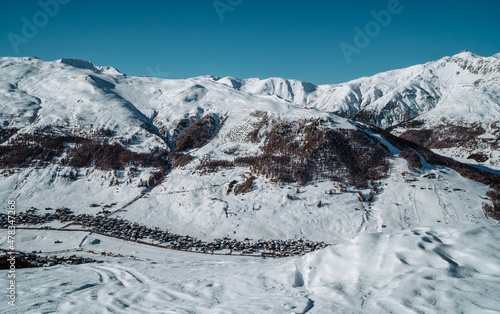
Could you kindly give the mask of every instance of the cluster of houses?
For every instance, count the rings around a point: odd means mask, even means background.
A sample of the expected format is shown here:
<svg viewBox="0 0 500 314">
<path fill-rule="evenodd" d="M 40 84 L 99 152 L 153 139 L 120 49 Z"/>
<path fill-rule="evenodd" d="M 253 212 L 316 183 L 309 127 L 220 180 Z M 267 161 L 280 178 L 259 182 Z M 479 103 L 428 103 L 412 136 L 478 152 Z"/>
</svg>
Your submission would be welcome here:
<svg viewBox="0 0 500 314">
<path fill-rule="evenodd" d="M 96 262 L 99 263 L 102 261 L 97 261 L 91 258 L 85 257 L 80 257 L 73 255 L 68 257 L 56 256 L 41 256 L 35 253 L 13 252 L 11 253 L 6 253 L 0 254 L 0 269 L 8 269 L 10 265 L 10 260 L 15 260 L 15 264 L 16 268 L 46 267 L 60 265 L 75 265 L 87 263 L 92 263 Z"/>
<path fill-rule="evenodd" d="M 66 222 L 70 225 L 78 225 L 95 233 L 135 242 L 171 249 L 192 252 L 211 254 L 228 254 L 267 257 L 285 257 L 305 254 L 326 247 L 326 243 L 302 239 L 286 240 L 260 240 L 254 241 L 247 238 L 242 241 L 228 238 L 216 239 L 210 242 L 205 242 L 193 237 L 180 235 L 156 228 L 150 228 L 140 224 L 123 219 L 108 217 L 104 215 L 92 215 L 86 214 L 74 215 L 70 209 L 62 208 L 43 215 L 34 214 L 36 209 L 16 215 L 16 225 L 22 225 L 45 224 L 54 221 Z M 9 223 L 6 215 L 0 213 L 0 227 L 7 227 Z"/>
</svg>

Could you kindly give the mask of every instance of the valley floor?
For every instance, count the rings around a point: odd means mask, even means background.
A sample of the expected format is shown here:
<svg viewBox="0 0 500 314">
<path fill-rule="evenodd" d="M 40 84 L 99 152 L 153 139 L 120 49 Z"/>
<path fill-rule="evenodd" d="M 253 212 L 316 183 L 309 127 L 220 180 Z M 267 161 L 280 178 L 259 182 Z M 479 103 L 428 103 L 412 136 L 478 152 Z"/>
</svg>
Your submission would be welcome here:
<svg viewBox="0 0 500 314">
<path fill-rule="evenodd" d="M 98 251 L 133 254 L 143 259 L 102 256 L 104 263 L 17 270 L 17 304 L 14 309 L 5 302 L 0 302 L 0 313 L 275 313 L 384 313 L 499 313 L 500 297 L 497 292 L 500 285 L 500 229 L 497 225 L 481 226 L 456 224 L 452 226 L 418 227 L 389 234 L 377 233 L 361 235 L 351 242 L 339 244 L 305 256 L 282 259 L 268 259 L 205 255 L 171 251 L 166 252 L 136 244 L 97 236 L 86 237 L 85 233 L 75 232 L 69 237 L 51 230 L 43 233 L 26 230 L 19 230 L 19 250 L 41 249 L 45 254 L 89 254 L 75 250 L 84 239 L 83 247 Z M 7 271 L 1 271 L 0 286 L 8 286 Z M 56 252 L 52 243 L 63 236 L 64 240 Z M 1 237 L 2 248 L 6 246 L 6 238 Z"/>
</svg>

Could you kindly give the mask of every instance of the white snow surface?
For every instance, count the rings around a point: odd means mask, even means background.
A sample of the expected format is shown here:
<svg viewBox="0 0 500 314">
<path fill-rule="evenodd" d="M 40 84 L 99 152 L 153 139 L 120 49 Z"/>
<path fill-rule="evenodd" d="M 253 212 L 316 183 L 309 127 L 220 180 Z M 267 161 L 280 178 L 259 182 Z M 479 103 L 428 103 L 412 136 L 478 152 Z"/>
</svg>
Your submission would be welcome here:
<svg viewBox="0 0 500 314">
<path fill-rule="evenodd" d="M 0 307 L 1 313 L 280 313 L 498 313 L 500 301 L 498 290 L 500 282 L 500 229 L 496 226 L 455 225 L 451 226 L 414 228 L 389 234 L 375 233 L 360 236 L 351 241 L 300 257 L 285 259 L 267 259 L 215 256 L 177 252 L 160 253 L 137 246 L 127 249 L 150 260 L 140 261 L 129 258 L 104 258 L 104 263 L 73 266 L 59 266 L 40 269 L 22 269 L 17 271 L 17 303 L 15 310 L 2 301 Z M 59 235 L 46 233 L 36 234 L 40 240 L 37 244 L 32 239 L 36 235 L 22 229 L 19 233 L 20 246 L 47 249 L 54 239 L 59 239 Z M 93 247 L 100 246 L 109 251 L 120 249 L 115 239 L 87 240 L 85 246 Z M 0 276 L 0 286 L 7 286 L 7 276 Z M 3 234 L 0 240 L 3 244 L 6 240 Z M 40 244 L 45 239 L 47 245 Z"/>
</svg>

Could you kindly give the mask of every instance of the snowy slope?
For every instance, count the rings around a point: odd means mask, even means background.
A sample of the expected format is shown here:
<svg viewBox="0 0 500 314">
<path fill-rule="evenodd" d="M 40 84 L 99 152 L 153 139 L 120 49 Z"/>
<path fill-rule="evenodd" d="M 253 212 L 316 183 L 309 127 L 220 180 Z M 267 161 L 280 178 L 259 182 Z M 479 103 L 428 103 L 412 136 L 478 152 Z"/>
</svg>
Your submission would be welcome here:
<svg viewBox="0 0 500 314">
<path fill-rule="evenodd" d="M 230 88 L 220 83 L 213 77 L 201 77 L 182 80 L 168 80 L 144 77 L 127 77 L 109 67 L 99 67 L 88 61 L 65 59 L 52 62 L 48 62 L 35 58 L 0 58 L 0 70 L 2 74 L 0 81 L 0 125 L 4 128 L 21 129 L 20 133 L 47 126 L 62 127 L 75 133 L 83 133 L 90 130 L 109 129 L 117 132 L 115 138 L 128 139 L 137 137 L 141 139 L 134 149 L 146 151 L 157 146 L 164 146 L 163 140 L 156 127 L 164 131 L 173 131 L 181 119 L 198 119 L 202 116 L 211 113 L 226 115 L 231 112 L 231 117 L 238 119 L 256 110 L 264 110 L 271 113 L 278 118 L 290 118 L 314 116 L 325 117 L 329 115 L 318 111 L 312 113 L 283 100 L 256 96 Z M 150 132 L 143 126 L 147 125 L 154 130 Z"/>
<path fill-rule="evenodd" d="M 500 118 L 499 99 L 500 64 L 498 54 L 491 57 L 481 57 L 466 50 L 456 55 L 408 68 L 390 71 L 340 84 L 328 85 L 315 85 L 299 81 L 278 78 L 241 80 L 229 77 L 218 80 L 225 84 L 252 94 L 264 96 L 274 95 L 289 102 L 337 114 L 349 118 L 355 118 L 382 128 L 393 126 L 426 113 L 424 120 L 431 119 L 438 121 L 442 117 L 453 119 L 463 119 L 469 123 L 487 120 L 487 122 L 496 121 Z"/>
<path fill-rule="evenodd" d="M 461 224 L 492 223 L 485 217 L 481 206 L 484 201 L 481 197 L 488 189 L 482 185 L 462 177 L 454 171 L 447 168 L 429 166 L 421 172 L 401 174 L 408 171 L 405 159 L 396 158 L 392 161 L 389 178 L 382 181 L 382 188 L 371 206 L 359 202 L 356 188 L 348 187 L 348 193 L 340 193 L 334 182 L 320 182 L 302 187 L 295 185 L 277 185 L 264 178 L 257 178 L 255 191 L 242 195 L 226 195 L 228 183 L 235 179 L 240 179 L 246 169 L 235 169 L 198 177 L 189 175 L 191 170 L 176 170 L 159 186 L 129 207 L 120 216 L 130 220 L 153 226 L 165 226 L 181 234 L 189 232 L 203 239 L 226 236 L 243 239 L 247 237 L 255 239 L 284 238 L 296 238 L 305 237 L 313 240 L 337 243 L 362 233 L 373 232 L 390 232 L 411 227 L 463 223 Z M 437 179 L 427 179 L 428 174 L 435 174 Z M 330 195 L 325 192 L 333 188 L 336 194 Z M 223 208 L 228 208 L 229 217 L 225 216 Z M 320 209 L 315 205 L 320 201 L 324 204 Z M 287 194 L 294 195 L 294 200 L 287 199 Z M 362 191 L 367 196 L 370 190 L 366 189 Z"/>
<path fill-rule="evenodd" d="M 28 132 L 34 128 L 42 128 L 46 126 L 59 127 L 76 134 L 80 134 L 101 129 L 107 129 L 116 131 L 119 138 L 129 138 L 135 135 L 141 137 L 143 141 L 139 144 L 137 149 L 149 149 L 152 145 L 157 146 L 159 141 L 155 141 L 156 136 L 147 131 L 142 125 L 149 123 L 149 119 L 131 103 L 114 92 L 113 77 L 122 78 L 120 74 L 101 74 L 108 72 L 89 68 L 90 64 L 82 62 L 76 67 L 60 61 L 47 62 L 34 58 L 0 58 L 0 68 L 2 75 L 0 90 L 1 100 L 0 105 L 1 119 L 0 124 L 5 128 L 21 129 L 20 132 Z"/>
<path fill-rule="evenodd" d="M 494 222 L 485 217 L 482 208 L 487 187 L 461 176 L 453 170 L 439 166 L 426 165 L 417 172 L 409 171 L 406 160 L 395 157 L 390 159 L 390 170 L 388 178 L 380 181 L 380 190 L 371 205 L 358 201 L 358 189 L 349 186 L 346 193 L 341 193 L 338 183 L 329 181 L 316 182 L 303 186 L 292 184 L 278 184 L 260 175 L 254 183 L 254 191 L 241 195 L 226 192 L 231 181 L 236 180 L 241 181 L 250 174 L 249 168 L 237 167 L 203 175 L 196 173 L 197 162 L 193 162 L 168 174 L 163 182 L 145 194 L 137 185 L 140 178 L 146 180 L 149 175 L 149 169 L 129 183 L 127 171 L 109 172 L 89 169 L 82 172 L 78 180 L 72 181 L 57 174 L 57 165 L 39 169 L 23 169 L 12 175 L 2 178 L 0 198 L 5 202 L 9 199 L 17 199 L 19 212 L 27 210 L 32 206 L 41 209 L 67 207 L 78 213 L 96 214 L 101 211 L 100 205 L 93 208 L 92 204 L 103 205 L 117 203 L 111 210 L 123 208 L 116 216 L 149 226 L 167 229 L 179 234 L 194 236 L 204 240 L 226 237 L 238 239 L 306 238 L 329 243 L 339 243 L 363 233 L 378 232 L 390 232 L 420 226 L 432 226 L 462 224 L 490 224 Z M 225 149 L 223 133 L 219 137 L 197 151 L 196 155 L 201 156 Z M 387 142 L 386 144 L 397 155 L 399 151 Z M 362 194 L 369 195 L 369 189 L 361 189 Z M 120 182 L 117 186 L 110 183 L 116 179 Z M 293 200 L 288 199 L 287 195 L 293 195 Z M 320 200 L 323 206 L 316 207 Z"/>
<path fill-rule="evenodd" d="M 500 159 L 498 143 L 500 125 L 496 124 L 500 119 L 500 62 L 497 54 L 491 57 L 481 57 L 466 50 L 456 55 L 408 68 L 385 72 L 369 77 L 365 77 L 341 84 L 317 86 L 298 81 L 275 78 L 260 80 L 256 79 L 240 80 L 229 78 L 220 79 L 226 84 L 253 94 L 265 96 L 271 95 L 310 108 L 315 108 L 383 128 L 398 126 L 395 134 L 401 134 L 410 129 L 422 129 L 431 130 L 442 125 L 459 126 L 470 128 L 482 128 L 484 132 L 483 136 L 472 138 L 469 144 L 435 150 L 440 153 L 468 163 L 480 164 L 498 170 L 500 169 Z M 473 160 L 467 160 L 468 155 L 480 153 L 488 156 L 487 162 L 477 162 Z M 414 124 L 404 124 L 412 120 Z"/>
<path fill-rule="evenodd" d="M 86 240 L 84 246 L 98 251 L 125 252 L 147 259 L 147 261 L 90 255 L 106 263 L 18 270 L 17 284 L 18 300 L 14 311 L 5 301 L 0 303 L 1 313 L 33 313 L 48 312 L 73 313 L 311 313 L 498 313 L 500 299 L 497 291 L 500 284 L 500 228 L 494 227 L 457 225 L 430 228 L 422 227 L 386 234 L 377 233 L 361 236 L 351 241 L 300 257 L 279 260 L 202 255 L 177 252 L 160 252 L 132 244 L 114 243 L 114 239 L 101 238 L 100 242 L 91 237 Z M 60 236 L 48 232 L 35 235 L 30 231 L 20 230 L 18 244 L 26 249 L 39 249 L 48 253 L 54 250 L 52 242 Z M 7 287 L 7 276 L 0 276 L 0 284 Z M 78 239 L 69 238 L 66 245 L 76 244 Z M 71 255 L 76 251 L 71 250 L 57 255 Z M 5 248 L 6 237 L 2 235 L 0 241 Z M 83 252 L 75 252 L 82 256 L 87 256 Z"/>
<path fill-rule="evenodd" d="M 408 68 L 390 71 L 340 84 L 318 86 L 294 80 L 287 80 L 278 78 L 241 80 L 228 77 L 219 80 L 225 84 L 249 93 L 266 97 L 273 96 L 309 108 L 315 108 L 383 128 L 398 126 L 394 132 L 399 135 L 410 129 L 431 130 L 441 126 L 459 126 L 469 128 L 481 128 L 485 132 L 479 137 L 474 137 L 465 145 L 436 149 L 437 152 L 464 162 L 482 165 L 496 170 L 500 170 L 500 156 L 498 142 L 500 127 L 497 123 L 500 119 L 500 62 L 497 54 L 491 57 L 481 57 L 466 50 L 456 55 Z M 473 154 L 481 154 L 488 157 L 487 161 L 479 162 L 473 159 L 466 159 Z M 455 137 L 454 133 L 443 136 Z"/>
</svg>

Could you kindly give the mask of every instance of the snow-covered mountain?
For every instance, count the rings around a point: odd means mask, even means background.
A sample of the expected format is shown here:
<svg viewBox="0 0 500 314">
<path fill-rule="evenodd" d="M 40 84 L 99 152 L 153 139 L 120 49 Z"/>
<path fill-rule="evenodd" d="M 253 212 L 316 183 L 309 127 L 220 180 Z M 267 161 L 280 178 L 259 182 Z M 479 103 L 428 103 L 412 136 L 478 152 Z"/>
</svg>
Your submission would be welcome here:
<svg viewBox="0 0 500 314">
<path fill-rule="evenodd" d="M 365 77 L 341 84 L 319 86 L 299 81 L 274 78 L 264 80 L 254 79 L 241 80 L 226 77 L 220 80 L 229 86 L 255 95 L 272 96 L 309 108 L 313 108 L 386 129 L 396 127 L 395 133 L 401 134 L 408 130 L 433 130 L 436 140 L 427 145 L 440 153 L 466 162 L 483 164 L 494 169 L 500 170 L 500 147 L 498 143 L 500 114 L 500 62 L 498 54 L 491 57 L 481 57 L 468 51 L 464 51 L 456 55 L 408 68 L 381 73 L 370 77 Z M 434 142 L 451 136 L 458 139 L 453 143 L 441 145 Z M 463 136 L 463 132 L 470 134 L 467 138 Z M 479 158 L 467 158 L 478 154 Z"/>
<path fill-rule="evenodd" d="M 45 125 L 70 127 L 75 130 L 90 129 L 114 129 L 118 137 L 123 139 L 142 138 L 134 142 L 131 149 L 145 151 L 173 140 L 183 128 L 206 114 L 215 113 L 222 115 L 231 112 L 231 117 L 249 110 L 272 110 L 278 117 L 286 113 L 301 117 L 300 108 L 315 109 L 314 114 L 330 113 L 386 129 L 391 128 L 398 135 L 411 131 L 406 137 L 419 140 L 421 144 L 438 152 L 465 162 L 483 165 L 493 169 L 500 169 L 500 149 L 498 139 L 500 128 L 500 61 L 497 55 L 483 58 L 465 50 L 454 56 L 403 69 L 386 72 L 341 84 L 327 85 L 315 85 L 301 81 L 276 78 L 262 79 L 243 79 L 207 76 L 181 80 L 168 80 L 144 77 L 127 77 L 111 67 L 100 67 L 89 61 L 66 59 L 48 62 L 35 58 L 0 58 L 0 67 L 2 74 L 0 90 L 0 126 L 19 129 L 29 125 L 40 127 Z M 457 139 L 451 142 L 445 140 L 449 137 Z"/>
<path fill-rule="evenodd" d="M 241 80 L 229 77 L 223 78 L 220 82 L 251 94 L 265 96 L 274 95 L 281 99 L 310 108 L 314 108 L 384 128 L 395 126 L 426 113 L 428 118 L 435 116 L 460 119 L 466 118 L 471 122 L 483 121 L 484 117 L 490 120 L 499 120 L 499 97 L 500 65 L 498 54 L 491 57 L 481 57 L 468 51 L 464 51 L 456 55 L 408 68 L 390 71 L 340 84 L 326 85 L 315 85 L 299 81 L 278 78 Z"/>
<path fill-rule="evenodd" d="M 14 81 L 24 75 L 37 78 L 45 85 L 48 92 L 52 92 L 43 75 L 51 76 L 54 80 L 63 70 L 67 74 L 71 72 L 67 65 L 73 66 L 73 72 L 77 69 L 86 69 L 96 74 L 107 74 L 114 78 L 110 81 L 95 83 L 108 84 L 100 89 L 120 87 L 133 85 L 156 100 L 147 105 L 139 103 L 147 99 L 135 99 L 141 109 L 154 108 L 160 104 L 167 98 L 187 96 L 188 88 L 198 84 L 191 92 L 198 95 L 199 99 L 184 97 L 188 101 L 201 100 L 205 95 L 204 90 L 211 91 L 218 90 L 227 92 L 223 85 L 246 94 L 274 101 L 278 100 L 304 107 L 317 109 L 384 128 L 393 127 L 424 114 L 427 119 L 438 120 L 442 117 L 460 119 L 470 122 L 478 122 L 486 119 L 496 121 L 500 118 L 499 99 L 500 63 L 498 54 L 491 57 L 481 57 L 468 51 L 464 51 L 454 56 L 403 69 L 390 71 L 340 84 L 326 85 L 316 85 L 301 81 L 278 78 L 260 79 L 240 79 L 232 77 L 221 78 L 210 76 L 181 80 L 163 80 L 151 78 L 125 77 L 113 67 L 100 67 L 89 61 L 70 59 L 63 59 L 53 62 L 47 62 L 34 58 L 2 58 L 2 73 L 10 75 L 1 80 L 6 81 Z M 80 82 L 68 80 L 67 84 L 80 84 Z M 72 90 L 78 92 L 76 85 Z M 166 95 L 158 95 L 166 91 Z M 206 98 L 202 103 L 210 101 Z M 181 96 L 181 90 L 186 94 Z"/>
<path fill-rule="evenodd" d="M 360 119 L 381 126 L 388 126 L 415 117 L 430 117 L 422 123 L 427 126 L 445 119 L 456 121 L 490 123 L 497 121 L 498 58 L 479 58 L 467 51 L 456 56 L 343 84 L 316 86 L 304 82 L 274 78 L 265 80 L 207 76 L 178 80 L 126 76 L 109 67 L 99 67 L 90 62 L 67 59 L 48 62 L 35 58 L 0 58 L 0 119 L 3 170 L 1 199 L 21 198 L 25 207 L 74 207 L 77 203 L 81 212 L 96 213 L 100 209 L 89 205 L 116 203 L 125 217 L 147 224 L 172 227 L 175 231 L 207 238 L 222 236 L 267 238 L 303 236 L 323 240 L 328 229 L 327 241 L 334 242 L 366 230 L 392 229 L 415 223 L 391 218 L 389 224 L 385 218 L 394 216 L 381 203 L 399 203 L 386 194 L 402 188 L 397 174 L 408 170 L 405 160 L 397 157 L 400 149 L 349 118 L 370 117 L 375 120 Z M 463 182 L 476 192 L 469 202 L 454 202 L 464 214 L 452 220 L 465 221 L 482 215 L 481 204 L 486 187 Z M 433 189 L 439 218 L 434 221 L 446 221 L 449 214 L 442 207 L 450 200 Z M 424 165 L 415 177 L 433 173 L 444 180 L 461 176 Z M 56 198 L 47 198 L 47 191 L 56 188 L 60 191 Z M 418 203 L 420 198 L 411 194 L 406 204 Z M 269 228 L 269 221 L 281 221 L 276 228 Z M 369 220 L 364 210 L 365 206 L 373 210 Z M 141 194 L 145 186 L 152 190 L 147 194 Z M 465 105 L 474 115 L 465 115 Z M 368 199 L 367 204 L 359 203 L 359 198 Z M 458 108 L 447 111 L 452 102 Z M 431 112 L 440 112 L 440 116 L 434 117 Z M 332 207 L 339 211 L 331 216 Z M 409 108 L 414 108 L 404 114 L 398 114 Z M 428 189 L 427 183 L 420 188 Z"/>
<path fill-rule="evenodd" d="M 41 216 L 56 210 L 109 218 L 160 229 L 205 241 L 235 239 L 243 243 L 260 239 L 307 239 L 335 245 L 321 251 L 280 261 L 251 259 L 243 256 L 212 256 L 167 250 L 130 241 L 48 218 L 42 225 L 53 229 L 23 230 L 34 225 L 18 224 L 17 249 L 24 251 L 42 250 L 46 254 L 100 256 L 106 263 L 71 266 L 43 271 L 20 270 L 19 295 L 32 302 L 19 305 L 23 312 L 52 311 L 68 312 L 88 303 L 92 312 L 163 311 L 166 299 L 172 311 L 231 311 L 239 305 L 251 312 L 365 311 L 370 312 L 494 310 L 500 302 L 495 293 L 499 277 L 497 243 L 500 212 L 499 175 L 443 157 L 429 150 L 499 170 L 499 55 L 484 59 L 467 51 L 451 57 L 342 84 L 318 86 L 297 80 L 220 78 L 207 76 L 178 80 L 128 76 L 111 67 L 100 67 L 89 61 L 66 59 L 49 62 L 34 58 L 0 58 L 0 203 L 16 200 L 16 210 Z M 0 234 L 0 249 L 10 249 L 8 235 Z M 106 222 L 100 230 L 112 230 Z M 30 282 L 42 282 L 32 289 Z M 7 214 L 5 205 L 0 214 Z"/>
</svg>

